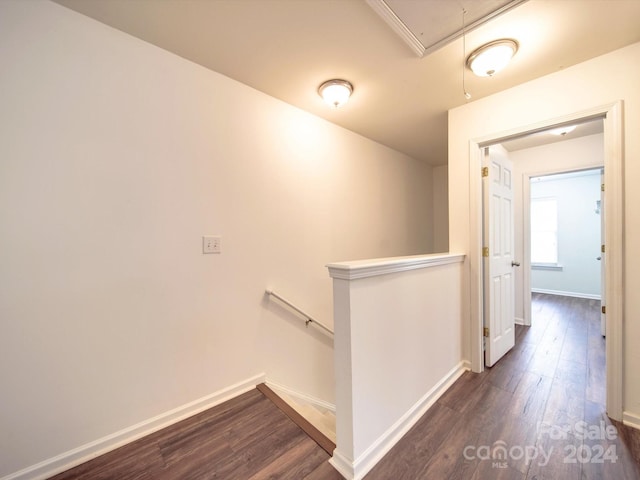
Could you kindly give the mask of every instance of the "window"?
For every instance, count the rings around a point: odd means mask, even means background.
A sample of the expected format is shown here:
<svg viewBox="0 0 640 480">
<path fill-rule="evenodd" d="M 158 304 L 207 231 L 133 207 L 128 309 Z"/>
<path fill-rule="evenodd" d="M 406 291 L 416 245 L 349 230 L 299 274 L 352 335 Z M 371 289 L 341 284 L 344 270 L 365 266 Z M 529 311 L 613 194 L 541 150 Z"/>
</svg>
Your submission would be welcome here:
<svg viewBox="0 0 640 480">
<path fill-rule="evenodd" d="M 556 265 L 558 262 L 558 256 L 557 227 L 558 223 L 557 214 L 557 202 L 555 198 L 539 198 L 535 199 L 531 199 L 531 264 Z"/>
</svg>

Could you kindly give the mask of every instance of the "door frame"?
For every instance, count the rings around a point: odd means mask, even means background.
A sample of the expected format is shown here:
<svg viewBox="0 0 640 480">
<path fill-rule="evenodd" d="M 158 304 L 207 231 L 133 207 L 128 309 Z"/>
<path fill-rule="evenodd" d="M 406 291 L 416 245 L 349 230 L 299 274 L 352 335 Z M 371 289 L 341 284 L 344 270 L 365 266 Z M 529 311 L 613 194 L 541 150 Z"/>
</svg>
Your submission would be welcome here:
<svg viewBox="0 0 640 480">
<path fill-rule="evenodd" d="M 597 163 L 599 164 L 583 165 L 569 168 L 565 167 L 561 167 L 557 169 L 534 172 L 528 172 L 523 174 L 523 189 L 522 193 L 523 201 L 523 209 L 522 213 L 523 219 L 523 257 L 522 261 L 523 275 L 522 290 L 523 308 L 523 326 L 531 326 L 531 305 L 532 301 L 531 282 L 531 224 L 530 215 L 531 193 L 531 179 L 536 177 L 553 175 L 565 173 L 595 170 L 604 170 L 604 163 Z M 603 231 L 601 226 L 600 234 L 602 235 Z"/>
<path fill-rule="evenodd" d="M 606 369 L 606 411 L 611 418 L 621 421 L 623 410 L 623 324 L 624 292 L 623 288 L 624 266 L 623 233 L 624 221 L 623 130 L 623 101 L 613 103 L 560 117 L 554 118 L 477 138 L 469 139 L 470 248 L 468 253 L 469 267 L 470 323 L 470 358 L 472 371 L 481 373 L 484 369 L 483 348 L 482 215 L 482 191 L 481 176 L 482 148 L 530 133 L 534 133 L 580 121 L 602 118 L 604 133 L 605 207 L 603 212 L 606 220 L 605 228 L 606 260 L 605 273 L 607 316 Z"/>
</svg>

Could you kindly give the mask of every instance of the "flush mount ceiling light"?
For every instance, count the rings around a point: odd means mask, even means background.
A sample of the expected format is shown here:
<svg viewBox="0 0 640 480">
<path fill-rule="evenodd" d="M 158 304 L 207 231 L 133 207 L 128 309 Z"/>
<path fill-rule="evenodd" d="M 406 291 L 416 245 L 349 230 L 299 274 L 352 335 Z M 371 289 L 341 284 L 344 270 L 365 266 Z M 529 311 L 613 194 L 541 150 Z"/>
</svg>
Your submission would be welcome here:
<svg viewBox="0 0 640 480">
<path fill-rule="evenodd" d="M 467 59 L 466 64 L 476 75 L 481 77 L 492 76 L 499 71 L 505 68 L 518 49 L 518 44 L 515 40 L 507 39 L 500 39 L 488 43 L 480 47 L 472 52 Z"/>
<path fill-rule="evenodd" d="M 349 99 L 353 91 L 353 87 L 351 83 L 345 80 L 337 79 L 334 79 L 323 82 L 318 89 L 318 93 L 323 99 L 323 100 L 334 108 L 337 108 L 345 104 Z"/>
<path fill-rule="evenodd" d="M 562 136 L 563 136 L 571 132 L 576 129 L 576 125 L 571 125 L 569 126 L 565 126 L 556 128 L 548 131 L 548 133 L 555 135 Z"/>
</svg>

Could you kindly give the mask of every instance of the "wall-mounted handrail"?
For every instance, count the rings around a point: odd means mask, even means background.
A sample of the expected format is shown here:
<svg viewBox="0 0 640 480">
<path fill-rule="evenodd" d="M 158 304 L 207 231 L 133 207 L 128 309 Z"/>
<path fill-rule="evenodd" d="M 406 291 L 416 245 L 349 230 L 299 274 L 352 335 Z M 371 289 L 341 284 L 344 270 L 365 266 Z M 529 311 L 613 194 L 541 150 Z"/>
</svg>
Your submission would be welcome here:
<svg viewBox="0 0 640 480">
<path fill-rule="evenodd" d="M 334 332 L 328 327 L 321 322 L 313 318 L 298 307 L 278 294 L 272 290 L 266 289 L 265 291 L 267 295 L 275 297 L 277 299 L 298 313 L 307 320 L 304 321 L 307 327 L 311 322 L 321 328 L 329 334 L 333 336 Z"/>
</svg>

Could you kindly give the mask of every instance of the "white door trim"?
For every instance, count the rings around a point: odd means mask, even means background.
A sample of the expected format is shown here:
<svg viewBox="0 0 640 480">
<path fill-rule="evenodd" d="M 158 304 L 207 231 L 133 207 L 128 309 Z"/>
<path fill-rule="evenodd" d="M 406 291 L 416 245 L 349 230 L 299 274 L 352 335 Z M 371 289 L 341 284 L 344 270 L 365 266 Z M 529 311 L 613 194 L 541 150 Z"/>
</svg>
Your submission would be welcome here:
<svg viewBox="0 0 640 480">
<path fill-rule="evenodd" d="M 605 213 L 606 220 L 605 231 L 607 330 L 606 354 L 607 414 L 615 420 L 622 420 L 623 404 L 623 309 L 624 305 L 623 274 L 624 262 L 623 239 L 624 210 L 623 143 L 623 101 L 614 103 L 556 118 L 469 140 L 470 246 L 469 257 L 470 337 L 471 368 L 476 373 L 484 370 L 482 340 L 483 315 L 482 284 L 482 198 L 481 177 L 482 147 L 501 142 L 511 138 L 582 120 L 600 118 L 604 120 Z"/>
</svg>

